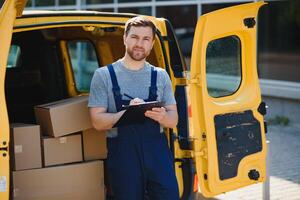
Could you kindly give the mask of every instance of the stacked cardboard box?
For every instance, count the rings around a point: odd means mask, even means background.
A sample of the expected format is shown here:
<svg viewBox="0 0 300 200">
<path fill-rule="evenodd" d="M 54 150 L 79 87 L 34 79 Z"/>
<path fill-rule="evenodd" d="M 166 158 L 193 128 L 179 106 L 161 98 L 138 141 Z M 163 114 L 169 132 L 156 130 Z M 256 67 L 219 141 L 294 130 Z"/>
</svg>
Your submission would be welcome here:
<svg viewBox="0 0 300 200">
<path fill-rule="evenodd" d="M 22 124 L 12 124 L 10 125 L 10 129 L 12 140 L 12 144 L 13 148 L 11 148 L 13 151 L 14 155 L 11 160 L 12 161 L 11 165 L 14 171 L 15 170 L 32 169 L 37 168 L 41 168 L 42 166 L 41 152 L 40 133 L 40 126 L 38 125 Z"/>
<path fill-rule="evenodd" d="M 95 129 L 87 129 L 89 130 L 85 130 L 81 133 L 83 134 L 84 160 L 88 161 L 90 160 L 105 159 L 107 155 L 106 140 L 106 136 L 105 132 L 96 131 Z"/>
<path fill-rule="evenodd" d="M 104 182 L 103 165 L 102 161 L 93 161 L 84 163 L 38 169 L 31 170 L 17 171 L 13 172 L 13 181 L 14 185 L 13 192 L 13 196 L 15 200 L 86 200 L 104 200 Z"/>
<path fill-rule="evenodd" d="M 82 132 L 83 138 L 83 144 L 84 160 L 88 161 L 89 160 L 105 159 L 107 154 L 106 145 L 106 137 L 105 132 L 100 132 L 93 129 L 90 119 L 87 105 L 88 101 L 88 96 L 80 96 L 51 103 L 42 105 L 35 106 L 35 111 L 38 124 L 40 124 L 42 131 L 42 133 L 56 138 L 75 133 Z"/>
<path fill-rule="evenodd" d="M 59 199 L 63 200 L 68 199 L 104 199 L 103 161 L 99 159 L 105 159 L 107 154 L 105 133 L 94 130 L 91 123 L 87 106 L 88 97 L 76 97 L 47 104 L 41 105 L 35 107 L 35 112 L 38 125 L 12 125 L 11 130 L 15 147 L 14 158 L 13 187 L 14 199 Z M 23 135 L 21 144 L 19 141 L 21 136 Z M 43 136 L 40 138 L 40 129 Z M 24 153 L 20 158 L 20 152 Z M 31 150 L 26 149 L 29 145 Z M 35 158 L 27 159 L 31 156 Z M 31 131 L 27 130 L 29 126 Z M 82 162 L 83 160 L 90 162 Z"/>
<path fill-rule="evenodd" d="M 41 125 L 42 133 L 49 136 L 58 137 L 70 134 L 84 130 L 92 128 L 92 126 L 89 115 L 88 106 L 87 108 L 88 96 L 80 96 L 46 104 L 35 106 L 35 113 L 38 125 Z"/>
<path fill-rule="evenodd" d="M 80 133 L 75 135 L 65 136 L 64 137 L 56 138 L 47 137 L 42 139 L 44 156 L 44 165 L 47 166 L 70 163 L 75 162 L 79 162 L 83 160 L 82 151 L 82 142 Z"/>
</svg>

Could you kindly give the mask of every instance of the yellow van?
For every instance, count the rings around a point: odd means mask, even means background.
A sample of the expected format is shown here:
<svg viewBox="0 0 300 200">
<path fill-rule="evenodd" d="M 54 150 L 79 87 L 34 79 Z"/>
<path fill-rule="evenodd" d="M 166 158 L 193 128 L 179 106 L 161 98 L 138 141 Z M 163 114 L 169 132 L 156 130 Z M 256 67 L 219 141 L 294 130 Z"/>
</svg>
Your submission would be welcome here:
<svg viewBox="0 0 300 200">
<path fill-rule="evenodd" d="M 197 191 L 208 197 L 264 181 L 266 174 L 266 129 L 263 117 L 266 111 L 264 102 L 262 102 L 257 72 L 256 47 L 257 13 L 264 1 L 231 7 L 206 14 L 200 17 L 195 30 L 190 68 L 186 66 L 171 24 L 165 19 L 148 16 L 157 25 L 156 41 L 148 61 L 155 65 L 166 69 L 171 78 L 178 106 L 179 122 L 176 129 L 166 130 L 175 160 L 175 167 L 182 200 L 194 199 Z M 76 96 L 87 95 L 89 91 L 89 86 L 94 70 L 115 61 L 125 53 L 122 38 L 125 21 L 137 15 L 121 13 L 109 13 L 89 11 L 23 11 L 27 0 L 4 0 L 0 12 L 0 77 L 1 81 L 0 98 L 0 200 L 8 200 L 12 194 L 10 159 L 10 143 L 9 124 L 17 122 L 28 123 L 36 123 L 33 108 L 37 105 Z"/>
</svg>

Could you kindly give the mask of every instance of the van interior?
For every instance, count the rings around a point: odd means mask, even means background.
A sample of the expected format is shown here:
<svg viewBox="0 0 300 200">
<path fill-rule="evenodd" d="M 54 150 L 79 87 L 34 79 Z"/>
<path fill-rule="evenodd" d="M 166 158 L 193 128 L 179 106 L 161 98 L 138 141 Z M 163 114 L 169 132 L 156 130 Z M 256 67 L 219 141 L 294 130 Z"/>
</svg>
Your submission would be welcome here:
<svg viewBox="0 0 300 200">
<path fill-rule="evenodd" d="M 9 123 L 36 123 L 33 106 L 67 98 L 71 96 L 68 90 L 66 80 L 66 63 L 71 63 L 71 68 L 76 77 L 76 69 L 72 65 L 71 58 L 83 52 L 78 52 L 78 44 L 88 43 L 88 47 L 81 48 L 81 51 L 86 51 L 87 57 L 90 54 L 94 55 L 93 59 L 94 64 L 91 70 L 88 62 L 84 63 L 79 67 L 88 69 L 89 75 L 85 77 L 82 76 L 80 81 L 86 81 L 86 89 L 81 91 L 76 88 L 79 94 L 88 92 L 89 85 L 94 71 L 97 67 L 104 66 L 115 61 L 123 56 L 125 50 L 123 42 L 123 28 L 117 27 L 85 27 L 80 26 L 76 27 L 55 28 L 18 32 L 13 35 L 5 81 L 5 93 L 9 118 Z M 159 42 L 156 42 L 154 49 L 148 58 L 148 62 L 157 66 L 163 66 L 162 58 L 156 55 L 162 55 L 156 52 L 160 50 Z M 65 55 L 62 51 L 67 51 Z M 84 59 L 89 61 L 89 58 Z"/>
<path fill-rule="evenodd" d="M 123 28 L 110 26 L 106 27 L 91 27 L 78 26 L 74 27 L 64 27 L 33 30 L 17 32 L 13 33 L 6 72 L 5 81 L 5 94 L 9 119 L 9 124 L 16 123 L 37 124 L 34 112 L 34 106 L 43 104 L 72 97 L 68 85 L 73 84 L 68 82 L 69 71 L 74 72 L 71 73 L 76 89 L 77 95 L 87 94 L 89 90 L 89 85 L 95 70 L 99 67 L 104 66 L 115 61 L 124 55 L 125 48 L 123 42 Z M 156 42 L 153 50 L 148 58 L 148 62 L 157 66 L 164 66 L 164 60 L 162 56 L 162 49 L 159 42 Z M 109 188 L 107 190 L 109 194 Z"/>
</svg>

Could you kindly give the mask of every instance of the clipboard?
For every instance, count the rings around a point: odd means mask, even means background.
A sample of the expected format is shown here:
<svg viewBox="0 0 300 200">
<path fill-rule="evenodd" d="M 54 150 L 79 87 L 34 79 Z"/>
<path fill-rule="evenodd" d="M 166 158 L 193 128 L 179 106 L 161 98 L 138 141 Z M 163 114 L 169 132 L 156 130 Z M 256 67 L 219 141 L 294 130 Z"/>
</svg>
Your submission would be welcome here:
<svg viewBox="0 0 300 200">
<path fill-rule="evenodd" d="M 123 106 L 126 110 L 124 113 L 120 118 L 114 125 L 113 127 L 118 127 L 126 125 L 134 124 L 138 124 L 143 123 L 146 119 L 147 117 L 143 114 L 148 110 L 150 110 L 155 107 L 162 107 L 163 105 L 163 103 L 158 101 L 153 101 L 149 102 L 146 102 L 141 104 L 133 105 L 129 105 Z"/>
</svg>

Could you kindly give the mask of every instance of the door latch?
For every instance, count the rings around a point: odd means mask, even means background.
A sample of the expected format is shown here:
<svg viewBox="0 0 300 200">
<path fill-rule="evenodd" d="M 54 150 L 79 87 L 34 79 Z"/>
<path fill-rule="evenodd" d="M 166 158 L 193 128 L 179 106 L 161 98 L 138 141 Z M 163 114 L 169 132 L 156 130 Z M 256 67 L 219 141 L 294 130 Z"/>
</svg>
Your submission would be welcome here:
<svg viewBox="0 0 300 200">
<path fill-rule="evenodd" d="M 8 146 L 0 146 L 0 151 L 2 152 L 2 156 L 5 157 L 7 156 L 8 148 Z M 2 142 L 3 145 L 7 145 L 7 142 L 5 141 Z"/>
</svg>

